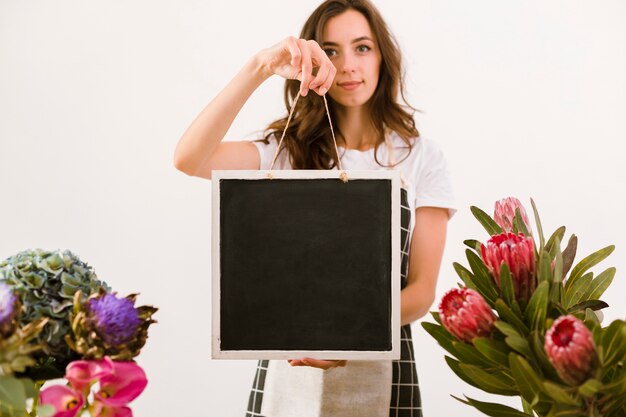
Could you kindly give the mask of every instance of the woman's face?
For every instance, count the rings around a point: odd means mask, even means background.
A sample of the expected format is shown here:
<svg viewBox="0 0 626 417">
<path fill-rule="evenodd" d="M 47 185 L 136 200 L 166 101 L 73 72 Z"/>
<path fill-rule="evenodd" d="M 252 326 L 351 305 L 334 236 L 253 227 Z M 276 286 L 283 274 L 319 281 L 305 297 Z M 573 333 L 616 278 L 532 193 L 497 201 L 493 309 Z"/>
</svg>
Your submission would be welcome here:
<svg viewBox="0 0 626 417">
<path fill-rule="evenodd" d="M 325 42 L 321 45 L 336 68 L 337 72 L 329 93 L 333 100 L 343 106 L 350 107 L 361 106 L 367 102 L 373 95 L 378 83 L 381 60 L 381 55 L 367 20 L 360 12 L 350 9 L 328 20 L 324 29 L 324 36 Z"/>
</svg>

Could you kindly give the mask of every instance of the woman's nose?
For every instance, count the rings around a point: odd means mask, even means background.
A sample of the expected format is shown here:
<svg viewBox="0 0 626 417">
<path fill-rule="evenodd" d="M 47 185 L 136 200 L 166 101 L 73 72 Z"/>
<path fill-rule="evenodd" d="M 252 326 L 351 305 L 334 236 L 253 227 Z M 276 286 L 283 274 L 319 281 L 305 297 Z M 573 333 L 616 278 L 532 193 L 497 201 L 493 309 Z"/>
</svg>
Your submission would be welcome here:
<svg viewBox="0 0 626 417">
<path fill-rule="evenodd" d="M 344 54 L 341 58 L 340 64 L 338 69 L 342 72 L 347 73 L 354 72 L 355 70 L 355 64 L 356 64 L 353 56 L 349 54 Z"/>
</svg>

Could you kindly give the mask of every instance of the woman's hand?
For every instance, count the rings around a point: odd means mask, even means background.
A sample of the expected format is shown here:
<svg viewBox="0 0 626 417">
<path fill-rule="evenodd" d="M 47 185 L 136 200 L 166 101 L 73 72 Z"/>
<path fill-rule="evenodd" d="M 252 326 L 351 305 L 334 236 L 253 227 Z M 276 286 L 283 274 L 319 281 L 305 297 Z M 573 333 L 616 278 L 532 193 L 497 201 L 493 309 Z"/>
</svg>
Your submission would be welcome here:
<svg viewBox="0 0 626 417">
<path fill-rule="evenodd" d="M 308 366 L 326 370 L 333 368 L 340 367 L 345 367 L 347 363 L 347 360 L 321 360 L 310 358 L 304 358 L 297 360 L 290 360 L 288 361 L 291 366 Z"/>
<path fill-rule="evenodd" d="M 301 81 L 300 94 L 305 96 L 310 89 L 321 95 L 325 94 L 330 88 L 336 73 L 336 69 L 318 43 L 312 40 L 297 39 L 293 37 L 288 37 L 277 44 L 260 52 L 257 56 L 263 66 L 269 74 L 275 74 L 287 79 L 296 79 Z"/>
</svg>

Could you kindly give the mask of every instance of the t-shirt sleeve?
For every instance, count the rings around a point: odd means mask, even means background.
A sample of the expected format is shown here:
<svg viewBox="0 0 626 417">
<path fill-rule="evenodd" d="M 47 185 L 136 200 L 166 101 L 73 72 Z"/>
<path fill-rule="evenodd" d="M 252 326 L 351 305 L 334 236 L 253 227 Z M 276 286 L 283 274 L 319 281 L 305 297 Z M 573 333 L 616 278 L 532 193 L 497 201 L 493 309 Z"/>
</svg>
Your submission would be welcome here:
<svg viewBox="0 0 626 417">
<path fill-rule="evenodd" d="M 260 170 L 268 170 L 271 164 L 277 145 L 275 140 L 270 140 L 268 143 L 258 140 L 251 141 L 256 147 L 259 152 L 260 160 Z"/>
<path fill-rule="evenodd" d="M 456 207 L 451 178 L 446 159 L 442 151 L 436 143 L 429 140 L 425 140 L 423 151 L 422 165 L 416 182 L 415 197 L 415 207 L 434 207 L 447 208 L 449 212 L 449 217 L 452 217 L 456 211 Z"/>
<path fill-rule="evenodd" d="M 276 153 L 277 147 L 277 141 L 275 137 L 270 137 L 267 144 L 265 141 L 260 141 L 256 140 L 252 142 L 258 148 L 260 159 L 260 170 L 269 170 Z M 291 169 L 291 166 L 287 151 L 284 146 L 283 146 L 275 161 L 273 169 L 276 170 L 286 170 Z"/>
</svg>

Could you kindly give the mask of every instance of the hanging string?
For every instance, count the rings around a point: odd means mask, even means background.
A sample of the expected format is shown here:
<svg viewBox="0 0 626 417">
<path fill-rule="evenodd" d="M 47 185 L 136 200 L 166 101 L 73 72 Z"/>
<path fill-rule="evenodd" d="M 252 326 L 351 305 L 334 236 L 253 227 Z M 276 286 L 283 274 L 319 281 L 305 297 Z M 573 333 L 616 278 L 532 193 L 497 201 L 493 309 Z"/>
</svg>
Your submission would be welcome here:
<svg viewBox="0 0 626 417">
<path fill-rule="evenodd" d="M 326 113 L 328 118 L 334 145 L 337 157 L 338 168 L 340 172 L 339 178 L 344 182 L 348 182 L 348 177 L 346 172 L 342 168 L 341 163 L 341 159 L 339 154 L 338 147 L 335 135 L 328 105 L 325 93 L 322 97 L 324 101 Z M 272 171 L 275 163 L 277 159 L 279 153 L 290 122 L 294 113 L 297 102 L 301 94 L 297 94 L 291 107 L 287 120 L 286 125 L 284 129 L 276 149 L 276 151 L 270 167 L 269 171 L 267 175 L 269 179 L 273 179 Z"/>
</svg>

